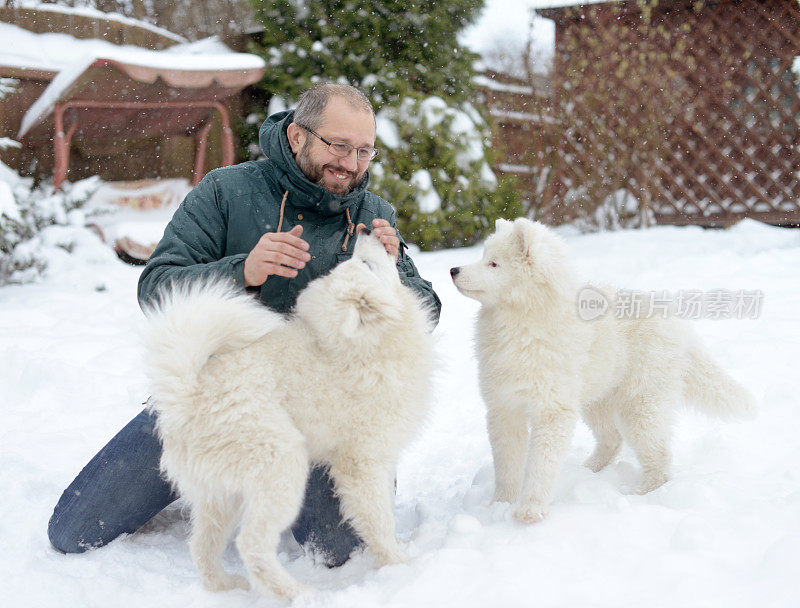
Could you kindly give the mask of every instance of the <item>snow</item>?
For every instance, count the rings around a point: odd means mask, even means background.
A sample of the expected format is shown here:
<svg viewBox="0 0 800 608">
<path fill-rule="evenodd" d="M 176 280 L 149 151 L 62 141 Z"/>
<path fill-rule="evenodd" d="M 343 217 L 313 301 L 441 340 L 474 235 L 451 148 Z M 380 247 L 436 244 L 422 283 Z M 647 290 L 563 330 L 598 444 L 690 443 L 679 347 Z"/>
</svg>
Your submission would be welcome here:
<svg viewBox="0 0 800 608">
<path fill-rule="evenodd" d="M 440 209 L 442 204 L 441 199 L 435 189 L 430 173 L 424 169 L 420 169 L 412 174 L 409 180 L 409 184 L 415 187 L 419 191 L 418 206 L 421 213 L 432 213 Z"/>
<path fill-rule="evenodd" d="M 62 33 L 35 33 L 12 24 L 0 22 L 0 36 L 4 41 L 0 54 L 0 65 L 12 67 L 58 71 L 73 67 L 77 63 L 83 63 L 86 57 L 113 59 L 135 65 L 178 70 L 231 69 L 251 69 L 265 66 L 265 62 L 253 54 L 235 53 L 215 37 L 190 43 L 177 44 L 162 51 L 156 51 L 128 45 L 117 45 L 101 39 L 81 39 Z"/>
<path fill-rule="evenodd" d="M 496 176 L 488 162 L 484 162 L 481 166 L 480 175 L 480 179 L 485 183 L 493 187 L 497 186 L 498 181 Z"/>
<path fill-rule="evenodd" d="M 534 95 L 534 88 L 530 86 L 517 85 L 500 82 L 494 79 L 481 74 L 479 74 L 472 79 L 472 82 L 477 86 L 488 88 L 490 90 L 500 92 L 504 92 L 525 95 Z"/>
<path fill-rule="evenodd" d="M 638 478 L 638 464 L 627 446 L 609 469 L 595 475 L 581 465 L 593 447 L 589 430 L 579 425 L 556 486 L 550 518 L 529 527 L 513 523 L 507 505 L 489 505 L 493 481 L 484 407 L 479 396 L 471 335 L 477 304 L 457 294 L 450 281 L 449 268 L 477 260 L 480 247 L 414 255 L 422 274 L 433 282 L 445 306 L 435 335 L 442 358 L 427 425 L 400 461 L 395 512 L 398 532 L 412 557 L 408 564 L 377 569 L 368 553 L 358 554 L 342 568 L 328 570 L 284 543 L 281 558 L 296 578 L 319 589 L 294 603 L 304 608 L 433 607 L 484 608 L 488 606 L 558 608 L 683 607 L 784 608 L 796 607 L 800 584 L 800 451 L 796 380 L 800 346 L 798 335 L 800 232 L 746 221 L 727 231 L 669 227 L 579 235 L 574 229 L 560 228 L 581 276 L 631 289 L 762 289 L 766 298 L 759 319 L 692 322 L 717 361 L 757 395 L 761 414 L 753 421 L 727 423 L 684 412 L 675 425 L 673 478 L 664 487 L 644 497 L 630 494 Z M 96 451 L 139 410 L 147 394 L 138 335 L 143 323 L 135 296 L 139 268 L 124 265 L 90 231 L 74 226 L 47 228 L 37 244 L 50 260 L 50 269 L 39 283 L 0 287 L 0 374 L 4 420 L 0 432 L 0 536 L 3 546 L 0 606 L 110 606 L 130 608 L 190 605 L 227 608 L 286 605 L 248 592 L 213 594 L 203 591 L 189 557 L 187 521 L 178 504 L 166 510 L 141 532 L 84 555 L 62 556 L 49 547 L 45 527 L 61 492 Z M 242 573 L 242 563 L 232 546 L 224 556 L 228 568 Z"/>
<path fill-rule="evenodd" d="M 11 148 L 20 148 L 21 144 L 15 140 L 7 137 L 0 137 L 0 150 Z"/>
<path fill-rule="evenodd" d="M 17 0 L 16 4 L 19 8 L 34 9 L 41 11 L 80 16 L 109 21 L 127 25 L 132 25 L 149 30 L 160 35 L 178 42 L 186 42 L 186 38 L 170 31 L 147 22 L 129 17 L 120 14 L 104 12 L 88 6 L 76 7 L 64 6 L 44 3 L 34 0 Z"/>
<path fill-rule="evenodd" d="M 272 95 L 269 102 L 267 111 L 267 115 L 271 115 L 276 113 L 285 111 L 289 109 L 289 107 L 286 102 L 281 96 L 277 95 Z"/>
<path fill-rule="evenodd" d="M 12 220 L 19 220 L 20 218 L 19 210 L 11 186 L 4 181 L 0 180 L 0 217 L 4 216 Z"/>
<path fill-rule="evenodd" d="M 15 186 L 19 183 L 21 179 L 19 175 L 9 167 L 0 161 L 0 182 L 5 183 L 11 186 Z"/>
<path fill-rule="evenodd" d="M 399 134 L 399 130 L 396 123 L 392 118 L 390 113 L 385 110 L 382 110 L 375 115 L 376 129 L 376 135 L 380 140 L 383 145 L 390 149 L 397 149 L 405 145 Z"/>
<path fill-rule="evenodd" d="M 174 178 L 155 180 L 151 183 L 122 183 L 106 182 L 99 184 L 82 209 L 90 217 L 89 221 L 100 229 L 107 243 L 114 243 L 118 238 L 127 237 L 143 245 L 157 244 L 163 234 L 164 227 L 171 217 L 179 204 L 192 187 L 188 179 Z"/>
</svg>

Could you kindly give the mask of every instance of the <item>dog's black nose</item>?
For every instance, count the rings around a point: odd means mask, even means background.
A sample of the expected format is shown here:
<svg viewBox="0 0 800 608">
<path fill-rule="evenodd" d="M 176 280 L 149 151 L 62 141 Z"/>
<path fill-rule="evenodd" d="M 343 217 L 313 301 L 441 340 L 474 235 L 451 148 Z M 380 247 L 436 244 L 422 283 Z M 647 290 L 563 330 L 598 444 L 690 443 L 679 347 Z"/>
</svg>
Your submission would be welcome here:
<svg viewBox="0 0 800 608">
<path fill-rule="evenodd" d="M 460 271 L 460 267 L 453 267 L 455 268 L 451 268 L 450 271 L 451 277 L 455 278 L 459 273 Z"/>
<path fill-rule="evenodd" d="M 371 230 L 365 227 L 360 231 L 359 235 L 369 236 L 372 232 Z"/>
</svg>

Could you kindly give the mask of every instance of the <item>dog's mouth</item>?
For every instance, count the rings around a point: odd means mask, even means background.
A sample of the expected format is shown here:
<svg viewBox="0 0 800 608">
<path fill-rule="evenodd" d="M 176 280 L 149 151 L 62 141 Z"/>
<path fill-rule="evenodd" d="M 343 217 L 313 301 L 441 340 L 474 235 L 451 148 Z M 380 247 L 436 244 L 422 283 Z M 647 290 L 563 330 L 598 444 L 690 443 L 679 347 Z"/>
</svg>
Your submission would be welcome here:
<svg viewBox="0 0 800 608">
<path fill-rule="evenodd" d="M 466 288 L 457 284 L 455 284 L 456 287 L 458 291 L 465 295 L 478 294 L 483 292 L 484 290 L 472 288 Z"/>
</svg>

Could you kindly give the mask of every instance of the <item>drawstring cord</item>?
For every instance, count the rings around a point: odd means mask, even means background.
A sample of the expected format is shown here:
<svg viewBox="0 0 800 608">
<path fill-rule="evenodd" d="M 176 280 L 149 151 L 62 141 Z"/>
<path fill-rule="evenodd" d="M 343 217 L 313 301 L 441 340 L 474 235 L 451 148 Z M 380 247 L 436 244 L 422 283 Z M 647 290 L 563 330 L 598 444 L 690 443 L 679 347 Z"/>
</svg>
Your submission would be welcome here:
<svg viewBox="0 0 800 608">
<path fill-rule="evenodd" d="M 349 239 L 353 234 L 355 229 L 355 226 L 351 219 L 349 207 L 345 209 L 346 220 L 348 224 L 345 239 L 341 250 L 346 252 Z M 289 192 L 287 189 L 282 198 L 279 215 L 279 221 L 277 231 L 280 234 L 284 217 L 285 205 Z"/>
<path fill-rule="evenodd" d="M 284 216 L 285 205 L 289 192 L 287 188 L 282 198 L 279 215 L 279 221 L 277 229 L 277 232 L 280 233 Z"/>
<path fill-rule="evenodd" d="M 345 209 L 346 218 L 348 223 L 347 231 L 344 242 L 342 246 L 342 250 L 343 252 L 347 250 L 347 247 L 350 236 L 353 234 L 355 227 L 351 219 L 349 207 Z"/>
</svg>

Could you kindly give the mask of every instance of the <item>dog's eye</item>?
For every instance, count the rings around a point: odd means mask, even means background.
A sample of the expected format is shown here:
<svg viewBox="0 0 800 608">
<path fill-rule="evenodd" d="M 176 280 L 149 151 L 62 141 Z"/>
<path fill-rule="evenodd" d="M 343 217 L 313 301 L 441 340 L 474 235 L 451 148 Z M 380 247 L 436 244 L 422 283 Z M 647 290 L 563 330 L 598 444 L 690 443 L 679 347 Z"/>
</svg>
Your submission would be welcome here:
<svg viewBox="0 0 800 608">
<path fill-rule="evenodd" d="M 494 268 L 498 267 L 498 265 L 495 261 L 491 261 L 487 264 L 491 267 Z"/>
</svg>

